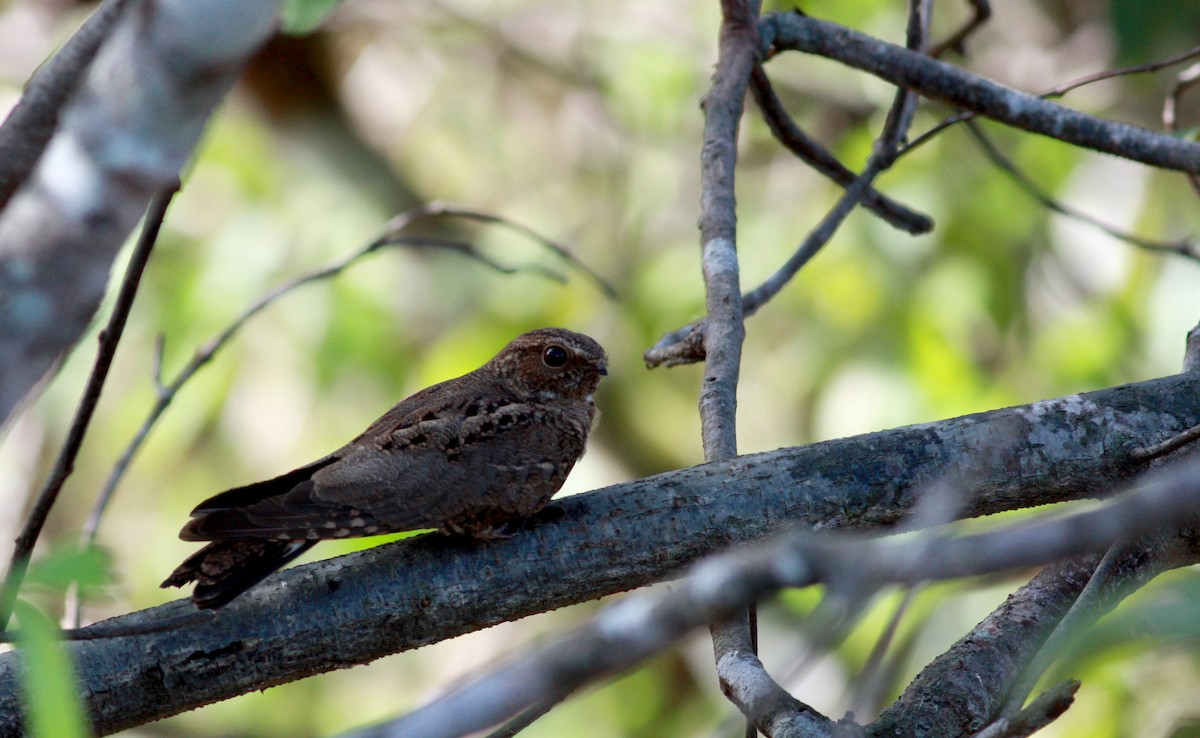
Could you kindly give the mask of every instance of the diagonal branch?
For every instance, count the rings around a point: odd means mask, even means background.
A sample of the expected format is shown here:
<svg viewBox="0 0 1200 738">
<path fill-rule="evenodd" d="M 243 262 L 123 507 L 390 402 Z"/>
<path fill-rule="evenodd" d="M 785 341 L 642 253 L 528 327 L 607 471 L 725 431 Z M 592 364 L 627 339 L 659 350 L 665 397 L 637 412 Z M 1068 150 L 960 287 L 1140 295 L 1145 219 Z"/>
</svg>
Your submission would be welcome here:
<svg viewBox="0 0 1200 738">
<path fill-rule="evenodd" d="M 973 9 L 972 17 L 946 39 L 936 45 L 929 53 L 934 57 L 940 57 L 948 51 L 952 50 L 960 54 L 965 54 L 965 40 L 991 18 L 992 12 L 988 0 L 968 0 Z"/>
<path fill-rule="evenodd" d="M 1153 132 L 1136 126 L 1091 116 L 1001 85 L 954 66 L 830 22 L 791 13 L 767 15 L 761 22 L 762 42 L 778 50 L 792 49 L 831 58 L 932 99 L 985 116 L 1007 125 L 1060 140 L 1070 144 L 1122 157 L 1160 168 L 1200 173 L 1200 144 Z"/>
<path fill-rule="evenodd" d="M 821 173 L 844 187 L 852 185 L 858 175 L 846 167 L 818 142 L 807 135 L 788 114 L 761 65 L 757 64 L 754 68 L 751 79 L 751 90 L 767 124 L 775 138 L 795 155 Z M 863 206 L 896 227 L 915 235 L 931 232 L 934 223 L 928 216 L 911 210 L 870 187 L 864 195 L 862 202 Z"/>
<path fill-rule="evenodd" d="M 1174 253 L 1200 262 L 1200 245 L 1195 238 L 1185 238 L 1173 241 L 1162 241 L 1147 239 L 1120 229 L 1082 211 L 1059 202 L 1044 191 L 1026 174 L 1001 152 L 975 120 L 966 120 L 965 124 L 968 130 L 987 156 L 1025 192 L 1048 210 L 1093 226 L 1111 237 L 1147 251 Z"/>
<path fill-rule="evenodd" d="M 18 102 L 0 126 L 0 212 L 28 178 L 57 128 L 62 110 L 71 94 L 75 91 L 101 45 L 110 35 L 114 25 L 123 13 L 127 0 L 106 0 L 84 23 L 62 48 L 41 67 L 27 84 Z"/>
</svg>

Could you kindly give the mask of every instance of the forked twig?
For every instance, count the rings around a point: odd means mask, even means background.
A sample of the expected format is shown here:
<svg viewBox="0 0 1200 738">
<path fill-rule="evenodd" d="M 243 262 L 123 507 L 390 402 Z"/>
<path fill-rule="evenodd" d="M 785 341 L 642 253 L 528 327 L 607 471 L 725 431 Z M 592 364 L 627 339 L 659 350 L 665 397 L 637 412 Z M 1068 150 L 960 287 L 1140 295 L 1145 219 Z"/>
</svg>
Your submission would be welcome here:
<svg viewBox="0 0 1200 738">
<path fill-rule="evenodd" d="M 946 39 L 934 46 L 929 53 L 932 57 L 940 57 L 949 50 L 953 50 L 959 54 L 965 54 L 964 46 L 966 39 L 991 18 L 991 10 L 988 0 L 968 0 L 974 11 L 972 17 L 964 24 Z"/>
<path fill-rule="evenodd" d="M 756 64 L 752 72 L 750 88 L 766 122 L 776 139 L 787 149 L 818 172 L 845 187 L 851 186 L 857 176 L 818 142 L 807 135 L 788 114 L 761 64 Z M 933 229 L 933 221 L 928 216 L 910 209 L 872 188 L 868 188 L 862 200 L 863 206 L 896 227 L 914 235 L 926 233 Z"/>
</svg>

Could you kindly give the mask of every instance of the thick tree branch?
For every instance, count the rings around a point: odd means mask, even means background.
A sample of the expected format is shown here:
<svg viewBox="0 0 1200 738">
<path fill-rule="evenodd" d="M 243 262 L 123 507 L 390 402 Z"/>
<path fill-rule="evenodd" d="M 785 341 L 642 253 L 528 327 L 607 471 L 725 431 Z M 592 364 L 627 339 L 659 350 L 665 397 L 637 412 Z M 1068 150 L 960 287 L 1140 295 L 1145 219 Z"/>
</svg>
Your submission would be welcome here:
<svg viewBox="0 0 1200 738">
<path fill-rule="evenodd" d="M 0 423 L 84 332 L 102 298 L 113 259 L 154 193 L 176 180 L 210 114 L 232 84 L 241 65 L 274 28 L 277 3 L 234 0 L 146 0 L 123 14 L 91 65 L 87 77 L 62 116 L 61 124 L 30 177 L 0 216 Z"/>
<path fill-rule="evenodd" d="M 671 575 L 686 564 L 735 543 L 756 540 L 798 525 L 866 529 L 894 525 L 912 513 L 923 493 L 942 480 L 962 480 L 962 517 L 1096 495 L 1115 488 L 1143 465 L 1129 463 L 1126 449 L 1154 442 L 1200 422 L 1200 375 L 1188 374 L 933 423 L 750 456 L 667 473 L 566 499 L 551 506 L 560 516 L 546 515 L 511 539 L 480 544 L 427 535 L 286 571 L 194 627 L 136 637 L 69 643 L 96 732 L 110 733 L 243 693 L 425 645 L 500 622 L 638 587 Z M 19 655 L 0 655 L 0 736 L 20 735 Z M 190 602 L 179 601 L 98 624 L 98 628 L 134 628 L 191 612 Z"/>
<path fill-rule="evenodd" d="M 913 539 L 871 540 L 855 536 L 796 531 L 764 544 L 712 557 L 692 568 L 685 585 L 662 592 L 637 594 L 600 611 L 594 619 L 469 681 L 397 721 L 356 734 L 362 738 L 457 738 L 500 721 L 528 706 L 629 668 L 667 647 L 703 623 L 723 618 L 782 588 L 855 580 L 876 586 L 972 576 L 1054 561 L 1108 546 L 1123 537 L 1148 533 L 1181 517 L 1190 519 L 1200 514 L 1200 457 L 1141 478 L 1138 487 L 1103 507 L 1065 517 L 1044 516 L 997 531 L 954 538 L 931 531 Z M 919 730 L 887 732 L 891 735 L 957 735 L 927 731 L 928 724 L 919 724 Z M 977 674 L 960 666 L 956 671 L 967 681 L 978 684 Z M 978 716 L 955 715 L 960 722 L 971 722 Z M 993 648 L 1005 650 L 1004 642 L 995 642 Z"/>
<path fill-rule="evenodd" d="M 922 95 L 1021 129 L 1047 136 L 1072 144 L 1163 168 L 1188 172 L 1200 172 L 1200 144 L 1157 133 L 1135 126 L 1087 115 L 1026 93 L 1015 91 L 954 66 L 829 22 L 792 13 L 782 13 L 765 16 L 760 25 L 763 44 L 775 50 L 793 49 L 834 59 Z"/>
<path fill-rule="evenodd" d="M 999 715 L 1009 688 L 1083 590 L 1101 557 L 1094 555 L 1079 560 L 1050 566 L 1013 594 L 996 610 L 943 654 L 926 666 L 901 695 L 869 728 L 871 736 L 914 734 L 917 725 L 924 726 L 930 736 L 965 736 L 981 730 Z"/>
</svg>

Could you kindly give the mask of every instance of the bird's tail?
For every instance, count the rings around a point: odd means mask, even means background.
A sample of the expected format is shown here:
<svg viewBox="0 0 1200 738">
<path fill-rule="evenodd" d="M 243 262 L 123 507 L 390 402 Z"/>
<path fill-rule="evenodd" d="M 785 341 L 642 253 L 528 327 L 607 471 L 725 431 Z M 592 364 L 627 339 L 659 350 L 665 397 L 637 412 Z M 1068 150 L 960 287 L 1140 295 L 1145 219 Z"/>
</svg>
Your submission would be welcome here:
<svg viewBox="0 0 1200 738">
<path fill-rule="evenodd" d="M 229 539 L 210 543 L 180 564 L 160 587 L 180 587 L 192 582 L 196 584 L 192 594 L 193 601 L 198 608 L 209 609 L 221 607 L 269 575 L 309 549 L 316 541 L 286 541 L 263 539 Z"/>
</svg>

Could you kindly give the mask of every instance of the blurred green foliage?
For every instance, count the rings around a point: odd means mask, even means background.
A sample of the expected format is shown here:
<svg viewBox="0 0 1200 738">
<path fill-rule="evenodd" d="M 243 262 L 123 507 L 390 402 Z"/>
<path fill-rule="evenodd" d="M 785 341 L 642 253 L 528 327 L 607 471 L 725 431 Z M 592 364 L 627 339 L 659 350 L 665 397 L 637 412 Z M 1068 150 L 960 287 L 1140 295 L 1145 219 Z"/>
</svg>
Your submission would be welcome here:
<svg viewBox="0 0 1200 738">
<path fill-rule="evenodd" d="M 60 630 L 54 620 L 24 597 L 29 594 L 51 603 L 52 609 L 61 603 L 68 589 L 74 586 L 93 597 L 112 582 L 110 557 L 103 549 L 67 547 L 54 550 L 32 562 L 26 575 L 24 594 L 15 604 L 14 611 L 19 637 L 17 643 L 21 656 L 21 685 L 26 712 L 24 716 L 29 735 L 35 738 L 84 738 L 91 735 L 83 706 L 78 697 L 78 688 L 70 658 L 62 643 Z"/>
<path fill-rule="evenodd" d="M 477 367 L 518 332 L 553 323 L 592 334 L 608 348 L 613 364 L 597 399 L 603 414 L 588 455 L 567 484 L 572 492 L 699 462 L 698 367 L 645 371 L 640 354 L 663 334 L 702 316 L 704 303 L 696 229 L 702 98 L 714 65 L 719 5 L 525 0 L 382 3 L 347 0 L 312 34 L 268 45 L 212 124 L 167 220 L 90 439 L 45 535 L 48 541 L 72 541 L 112 463 L 141 424 L 153 398 L 154 340 L 162 332 L 166 379 L 259 296 L 372 240 L 390 217 L 423 199 L 440 199 L 509 216 L 564 243 L 619 289 L 615 302 L 575 273 L 566 287 L 525 272 L 507 277 L 449 253 L 403 248 L 382 250 L 332 280 L 303 287 L 259 315 L 179 394 L 132 467 L 100 530 L 118 579 L 111 598 L 89 600 L 88 617 L 97 618 L 165 601 L 156 583 L 193 548 L 175 537 L 194 504 L 216 491 L 270 476 L 325 454 L 415 389 Z M 739 399 L 740 449 L 748 453 L 1053 397 L 1178 372 L 1184 334 L 1200 316 L 1200 266 L 1141 251 L 1049 213 L 988 160 L 965 130 L 952 129 L 905 156 L 877 182 L 881 191 L 937 220 L 934 233 L 913 239 L 861 210 L 781 294 L 749 321 Z M 422 701 L 442 685 L 595 607 L 581 605 L 353 669 L 251 694 L 131 732 L 139 736 L 322 736 L 391 716 Z M 958 63 L 1007 84 L 1034 91 L 1112 65 L 1161 59 L 1191 44 L 1188 3 L 1072 4 L 1043 0 L 1000 4 Z M 730 711 L 715 684 L 707 642 L 699 636 L 686 647 L 555 710 L 525 736 L 703 736 Z M 1178 237 L 1198 228 L 1194 197 L 1179 178 L 984 123 L 995 144 L 1048 193 L 1152 239 Z M 739 243 L 744 289 L 773 273 L 836 199 L 840 190 L 782 151 L 748 101 L 738 171 Z M 852 168 L 862 168 L 893 93 L 886 85 L 827 61 L 788 54 L 770 61 L 768 72 L 795 119 Z M 1187 630 L 1163 652 L 1115 636 L 1064 672 L 1085 680 L 1078 703 L 1047 735 L 1116 735 L 1163 691 L 1160 681 L 1123 677 L 1132 663 L 1145 674 L 1174 658 L 1183 693 L 1197 686 L 1195 634 Z M 804 624 L 818 593 L 790 593 L 764 619 L 765 660 L 785 674 L 801 662 L 798 696 L 835 718 L 900 595 L 881 597 L 828 660 L 806 654 Z M 897 636 L 904 656 L 887 696 L 994 607 L 1014 582 L 932 586 L 917 597 Z M 88 340 L 0 448 L 11 512 L 43 473 L 57 447 L 91 357 Z M 1170 72 L 1082 89 L 1064 102 L 1096 114 L 1153 125 Z M 472 241 L 498 261 L 571 271 L 540 247 L 500 229 L 445 222 L 422 232 Z M 898 42 L 903 36 L 903 3 L 818 0 L 802 9 Z M 287 29 L 307 30 L 333 2 L 287 2 Z M 62 701 L 66 663 L 47 635 L 37 651 Z M 970 13 L 965 4 L 938 4 L 934 28 L 946 33 Z M 71 735 L 70 699 L 44 735 Z M 950 112 L 924 103 L 914 135 Z M 11 100 L 29 72 L 6 72 L 4 99 Z M 1193 588 L 1155 592 L 1176 597 L 1191 611 L 1200 600 Z M 318 546 L 315 556 L 331 556 L 367 542 Z M 1138 617 L 1171 619 L 1148 598 Z M 60 35 L 78 18 L 54 17 Z M 283 80 L 261 74 L 268 67 L 288 70 Z"/>
<path fill-rule="evenodd" d="M 19 645 L 21 656 L 23 701 L 26 707 L 25 719 L 29 735 L 35 738 L 84 738 L 90 734 L 82 705 L 79 699 L 71 662 L 60 641 L 58 626 L 27 602 L 18 601 L 14 610 L 22 635 Z"/>
</svg>

